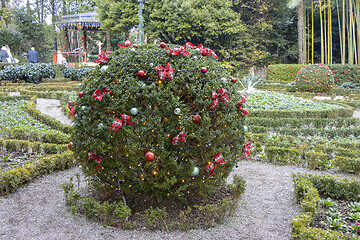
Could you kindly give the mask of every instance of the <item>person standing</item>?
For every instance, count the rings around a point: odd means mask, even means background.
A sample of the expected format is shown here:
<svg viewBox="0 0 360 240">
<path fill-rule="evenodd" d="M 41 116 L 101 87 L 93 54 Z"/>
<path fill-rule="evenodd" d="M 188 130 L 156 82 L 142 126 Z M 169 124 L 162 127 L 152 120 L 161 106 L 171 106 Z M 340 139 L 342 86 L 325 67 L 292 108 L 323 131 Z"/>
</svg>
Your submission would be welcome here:
<svg viewBox="0 0 360 240">
<path fill-rule="evenodd" d="M 18 61 L 18 60 L 14 58 L 10 50 L 10 48 L 7 44 L 6 46 L 5 44 L 6 50 L 9 56 L 8 61 L 10 63 L 17 63 Z"/>
<path fill-rule="evenodd" d="M 0 62 L 5 63 L 9 62 L 8 61 L 7 58 L 8 60 L 9 56 L 7 52 L 7 49 L 4 45 L 2 48 L 1 46 L 0 55 L 0 60 L 1 60 Z"/>
<path fill-rule="evenodd" d="M 31 63 L 38 63 L 39 61 L 39 57 L 37 51 L 35 51 L 34 47 L 31 47 L 31 49 L 27 54 L 27 58 L 30 64 Z"/>
</svg>

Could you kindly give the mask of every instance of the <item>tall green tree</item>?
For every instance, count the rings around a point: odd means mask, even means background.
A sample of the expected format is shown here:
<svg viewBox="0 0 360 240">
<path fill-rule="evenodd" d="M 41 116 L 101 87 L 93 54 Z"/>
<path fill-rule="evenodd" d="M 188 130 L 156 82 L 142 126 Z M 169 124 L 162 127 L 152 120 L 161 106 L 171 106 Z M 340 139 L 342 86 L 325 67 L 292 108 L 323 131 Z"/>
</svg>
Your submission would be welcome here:
<svg viewBox="0 0 360 240">
<path fill-rule="evenodd" d="M 97 11 L 99 15 L 99 18 L 102 24 L 102 28 L 107 30 L 113 33 L 129 33 L 131 28 L 138 25 L 138 15 L 139 4 L 137 0 L 97 0 L 96 3 L 97 7 Z"/>
<path fill-rule="evenodd" d="M 31 10 L 28 12 L 23 8 L 14 8 L 13 10 L 15 30 L 20 33 L 23 38 L 21 52 L 26 52 L 30 50 L 30 47 L 35 47 L 39 54 L 40 62 L 49 62 L 52 55 L 52 38 L 55 33 L 51 25 L 47 25 L 46 23 L 39 23 L 33 10 Z"/>
</svg>

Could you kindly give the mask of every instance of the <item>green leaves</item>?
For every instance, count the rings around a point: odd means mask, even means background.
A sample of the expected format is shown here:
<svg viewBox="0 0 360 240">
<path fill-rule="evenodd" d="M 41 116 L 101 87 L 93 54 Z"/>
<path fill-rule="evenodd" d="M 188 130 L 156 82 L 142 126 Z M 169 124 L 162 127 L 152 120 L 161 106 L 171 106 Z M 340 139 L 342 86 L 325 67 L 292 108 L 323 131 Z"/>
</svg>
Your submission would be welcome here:
<svg viewBox="0 0 360 240">
<path fill-rule="evenodd" d="M 189 189 L 198 192 L 209 191 L 223 182 L 236 162 L 236 153 L 241 154 L 244 116 L 239 112 L 237 103 L 240 99 L 236 85 L 230 81 L 230 74 L 224 70 L 215 58 L 203 55 L 195 49 L 187 48 L 188 54 L 176 56 L 168 54 L 164 49 L 156 45 L 143 45 L 136 48 L 121 48 L 110 56 L 107 71 L 94 70 L 79 89 L 87 94 L 77 99 L 75 104 L 77 112 L 74 122 L 73 149 L 83 164 L 86 174 L 113 189 L 119 189 L 127 193 L 140 192 L 163 197 L 173 196 L 179 198 L 186 194 Z M 229 100 L 227 107 L 222 99 L 215 110 L 208 109 L 213 100 L 212 91 L 218 93 L 221 88 L 226 88 Z M 205 171 L 206 166 L 213 160 L 214 156 L 221 152 L 227 164 L 217 166 L 213 175 Z M 165 66 L 169 63 L 175 72 L 171 82 L 168 76 L 160 80 L 155 66 Z M 130 120 L 134 122 L 134 127 L 127 124 L 121 126 L 116 133 L 111 129 L 115 118 L 122 119 L 124 115 L 130 116 Z M 172 140 L 182 131 L 186 132 L 186 141 L 173 146 Z M 104 94 L 101 101 L 95 100 L 92 94 L 97 90 L 102 91 L 109 88 L 112 94 Z M 88 153 L 94 153 L 102 156 L 102 163 L 98 165 L 88 157 Z M 150 151 L 157 157 L 152 161 L 146 161 L 145 154 Z M 196 113 L 202 120 L 197 124 L 192 119 Z M 200 169 L 199 175 L 191 175 L 195 166 Z M 131 108 L 138 108 L 136 116 L 131 114 Z M 140 70 L 145 72 L 145 76 L 137 76 Z M 206 73 L 201 72 L 202 67 L 208 68 Z M 180 46 L 168 45 L 172 50 Z M 175 113 L 175 109 L 181 110 Z"/>
</svg>

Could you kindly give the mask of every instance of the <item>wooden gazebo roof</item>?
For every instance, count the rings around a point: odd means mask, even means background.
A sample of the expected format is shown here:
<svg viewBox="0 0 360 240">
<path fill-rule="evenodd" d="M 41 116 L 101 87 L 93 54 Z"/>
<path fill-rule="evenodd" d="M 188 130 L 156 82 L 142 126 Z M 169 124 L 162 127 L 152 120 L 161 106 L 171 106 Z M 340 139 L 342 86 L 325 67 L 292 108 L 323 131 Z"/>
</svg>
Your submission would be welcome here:
<svg viewBox="0 0 360 240">
<path fill-rule="evenodd" d="M 86 13 L 83 13 L 67 15 L 63 15 L 61 18 L 61 21 L 57 22 L 55 22 L 55 25 L 60 29 L 78 29 L 79 26 L 84 29 L 90 29 L 95 30 L 99 28 L 100 28 L 101 24 L 97 18 L 96 18 L 98 14 L 95 12 L 90 12 Z"/>
</svg>

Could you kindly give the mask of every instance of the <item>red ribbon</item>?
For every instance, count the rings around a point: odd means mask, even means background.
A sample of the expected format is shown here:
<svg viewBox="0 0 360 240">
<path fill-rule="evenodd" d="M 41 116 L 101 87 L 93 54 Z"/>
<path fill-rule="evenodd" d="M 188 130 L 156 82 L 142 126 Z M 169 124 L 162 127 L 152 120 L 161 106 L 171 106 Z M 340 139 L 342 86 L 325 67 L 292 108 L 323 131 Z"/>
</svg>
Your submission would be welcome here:
<svg viewBox="0 0 360 240">
<path fill-rule="evenodd" d="M 90 160 L 94 159 L 97 164 L 95 171 L 97 173 L 99 173 L 99 169 L 98 171 L 100 165 L 102 162 L 102 156 L 98 154 L 92 153 L 88 153 L 88 162 L 89 164 Z"/>
<path fill-rule="evenodd" d="M 169 47 L 168 47 L 164 50 L 171 55 L 176 55 L 174 56 L 182 55 L 186 55 L 190 52 L 186 51 L 186 47 L 182 46 L 179 50 L 173 50 Z"/>
<path fill-rule="evenodd" d="M 186 137 L 186 135 L 185 131 L 181 131 L 178 135 L 173 138 L 172 143 L 174 145 L 179 145 L 179 142 L 186 142 L 185 135 Z"/>
<path fill-rule="evenodd" d="M 166 76 L 168 76 L 169 80 L 172 81 L 172 79 L 174 76 L 174 71 L 170 64 L 168 62 L 165 67 L 161 66 L 162 65 L 157 65 L 155 69 L 158 74 L 159 78 L 163 81 L 165 81 Z"/>
<path fill-rule="evenodd" d="M 106 50 L 102 50 L 102 51 L 98 56 L 100 57 L 93 62 L 101 64 L 106 64 L 108 60 L 108 54 Z"/>
<path fill-rule="evenodd" d="M 127 39 L 124 43 L 126 44 L 124 45 L 118 44 L 119 47 L 130 47 L 132 44 L 133 43 L 128 40 Z"/>
<path fill-rule="evenodd" d="M 103 91 L 104 94 L 110 94 L 111 96 L 112 93 L 113 92 L 108 89 L 106 87 Z"/>
<path fill-rule="evenodd" d="M 230 98 L 226 95 L 227 91 L 226 89 L 222 88 L 221 87 L 218 93 L 215 92 L 217 91 L 212 91 L 212 99 L 214 99 L 212 103 L 210 104 L 209 108 L 215 110 L 217 107 L 219 103 L 219 98 L 224 101 L 225 105 L 227 106 L 229 99 Z"/>
<path fill-rule="evenodd" d="M 200 44 L 199 45 L 195 47 L 191 42 L 187 42 L 184 46 L 185 48 L 188 47 L 194 49 L 200 49 L 204 47 L 202 46 L 204 45 Z"/>
<path fill-rule="evenodd" d="M 99 100 L 101 102 L 103 96 L 103 92 L 101 90 L 97 89 L 92 95 L 93 96 L 95 100 Z"/>
<path fill-rule="evenodd" d="M 206 56 L 204 55 L 209 55 L 215 58 L 216 59 L 218 58 L 214 51 L 208 48 L 201 48 L 200 51 L 202 54 L 202 55 Z"/>
<path fill-rule="evenodd" d="M 241 97 L 242 100 L 238 102 L 239 106 L 238 108 L 240 109 L 240 110 L 245 116 L 249 114 L 249 111 L 245 109 L 242 108 L 243 103 L 245 103 L 247 98 L 247 95 L 245 94 L 244 93 Z"/>
<path fill-rule="evenodd" d="M 113 92 L 108 89 L 104 89 L 103 93 L 102 91 L 98 89 L 91 95 L 93 96 L 95 100 L 99 100 L 101 103 L 104 94 L 109 94 L 111 95 L 112 93 Z"/>
<path fill-rule="evenodd" d="M 68 105 L 68 107 L 71 112 L 71 116 L 70 114 L 71 117 L 75 115 L 74 109 L 75 103 L 76 102 L 70 102 L 69 100 Z"/>
<path fill-rule="evenodd" d="M 243 155 L 247 158 L 251 156 L 249 151 L 251 147 L 251 141 L 249 141 L 243 144 L 243 146 L 242 153 L 240 157 L 241 162 L 242 161 L 242 157 Z"/>
<path fill-rule="evenodd" d="M 119 129 L 123 127 L 121 126 L 128 125 L 133 126 L 133 121 L 130 120 L 130 116 L 123 114 L 121 118 L 122 119 L 116 118 L 115 118 L 111 127 L 109 130 L 110 131 L 114 129 L 115 133 L 116 134 Z"/>
<path fill-rule="evenodd" d="M 216 164 L 226 164 L 226 161 L 225 163 L 224 158 L 222 154 L 220 153 L 218 153 L 218 154 L 214 156 L 214 160 L 210 163 L 209 163 L 205 169 L 207 172 L 212 173 L 214 172 L 216 168 Z"/>
</svg>

